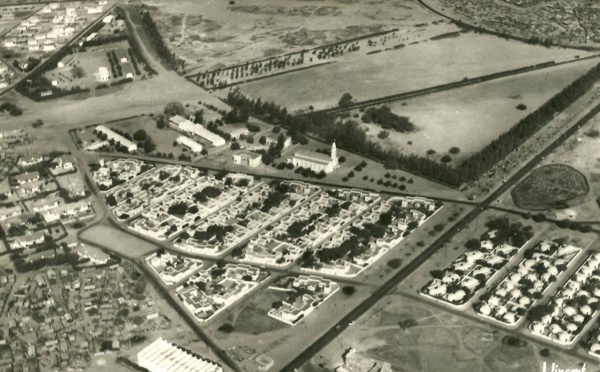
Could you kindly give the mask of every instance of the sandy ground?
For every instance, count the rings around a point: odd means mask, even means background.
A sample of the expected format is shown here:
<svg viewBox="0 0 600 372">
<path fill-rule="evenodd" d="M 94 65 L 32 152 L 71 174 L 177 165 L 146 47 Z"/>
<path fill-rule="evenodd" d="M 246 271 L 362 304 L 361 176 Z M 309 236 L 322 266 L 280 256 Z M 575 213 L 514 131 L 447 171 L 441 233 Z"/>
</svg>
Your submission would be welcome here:
<svg viewBox="0 0 600 372">
<path fill-rule="evenodd" d="M 381 1 L 353 0 L 323 0 L 319 1 L 289 0 L 283 2 L 275 0 L 250 0 L 238 1 L 234 4 L 224 1 L 204 2 L 200 8 L 195 0 L 181 0 L 174 2 L 158 0 L 144 2 L 153 8 L 153 17 L 157 22 L 162 33 L 177 56 L 187 61 L 188 71 L 206 70 L 221 65 L 230 65 L 251 59 L 255 59 L 373 33 L 383 29 L 402 28 L 415 37 L 419 34 L 429 37 L 456 29 L 444 21 L 444 26 L 432 28 L 432 33 L 425 30 L 435 21 L 442 21 L 442 18 L 422 8 L 413 0 Z"/>
<path fill-rule="evenodd" d="M 455 146 L 461 148 L 461 154 L 449 156 L 456 160 L 451 164 L 456 164 L 462 157 L 480 149 L 508 130 L 524 117 L 532 112 L 570 83 L 596 65 L 599 61 L 595 59 L 579 63 L 559 66 L 554 68 L 511 77 L 404 101 L 387 104 L 395 114 L 409 117 L 418 129 L 411 133 L 401 133 L 390 130 L 390 137 L 381 142 L 391 147 L 398 148 L 405 152 L 412 152 L 424 157 L 430 148 L 436 151 L 435 159 L 448 154 L 448 150 Z M 369 129 L 369 134 L 375 141 L 381 128 L 375 124 L 365 124 Z M 527 110 L 516 110 L 518 104 L 526 104 Z M 410 140 L 413 145 L 407 145 Z"/>
<path fill-rule="evenodd" d="M 413 45 L 397 50 L 387 51 L 377 54 L 353 57 L 349 55 L 345 61 L 248 83 L 240 86 L 241 91 L 253 97 L 261 97 L 263 101 L 274 101 L 287 107 L 292 111 L 306 109 L 311 105 L 316 109 L 335 106 L 343 92 L 349 92 L 357 101 L 410 91 L 488 74 L 549 61 L 560 61 L 573 58 L 577 55 L 586 56 L 585 52 L 564 49 L 539 47 L 502 39 L 493 36 L 465 33 L 458 37 L 429 41 Z"/>
<path fill-rule="evenodd" d="M 341 354 L 349 348 L 356 349 L 359 354 L 391 363 L 393 371 L 447 371 L 451 372 L 474 371 L 519 371 L 528 372 L 541 370 L 543 361 L 554 362 L 566 368 L 576 368 L 579 360 L 552 351 L 549 358 L 545 359 L 539 355 L 540 347 L 530 343 L 522 348 L 512 348 L 502 344 L 503 333 L 489 329 L 480 323 L 476 323 L 444 312 L 398 294 L 392 294 L 383 299 L 312 360 L 312 366 L 306 366 L 303 371 L 331 371 L 342 362 Z M 415 320 L 417 325 L 404 330 L 398 326 L 398 321 Z M 324 368 L 317 368 L 320 363 Z"/>
</svg>

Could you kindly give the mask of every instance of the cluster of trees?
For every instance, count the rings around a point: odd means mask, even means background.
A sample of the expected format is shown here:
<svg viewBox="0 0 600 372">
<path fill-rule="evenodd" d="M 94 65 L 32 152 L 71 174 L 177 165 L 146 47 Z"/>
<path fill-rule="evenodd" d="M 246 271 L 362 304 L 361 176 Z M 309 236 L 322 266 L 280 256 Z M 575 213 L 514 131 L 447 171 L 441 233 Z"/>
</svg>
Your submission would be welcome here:
<svg viewBox="0 0 600 372">
<path fill-rule="evenodd" d="M 3 102 L 0 106 L 0 111 L 4 112 L 8 112 L 11 116 L 18 116 L 22 115 L 22 111 L 18 106 L 13 103 L 5 102 Z"/>
<path fill-rule="evenodd" d="M 363 128 L 357 123 L 351 120 L 341 121 L 330 115 L 318 112 L 302 117 L 294 117 L 288 114 L 286 109 L 271 102 L 263 102 L 259 99 L 250 99 L 237 90 L 230 92 L 226 100 L 229 104 L 240 109 L 244 108 L 251 114 L 264 120 L 287 128 L 292 137 L 311 133 L 328 142 L 335 140 L 339 147 L 381 161 L 387 169 L 404 169 L 411 172 L 455 187 L 476 180 L 499 161 L 515 149 L 553 118 L 555 114 L 562 111 L 586 92 L 600 77 L 600 64 L 561 91 L 535 111 L 530 114 L 505 133 L 479 151 L 471 155 L 456 167 L 413 154 L 403 154 L 397 149 L 383 148 L 380 144 L 369 140 Z"/>
<path fill-rule="evenodd" d="M 250 99 L 236 90 L 228 93 L 227 102 L 234 107 L 246 107 L 252 115 L 256 116 L 266 121 L 288 128 L 288 133 L 295 143 L 301 142 L 298 138 L 306 138 L 305 134 L 309 133 L 313 134 L 327 142 L 335 140 L 338 146 L 345 149 L 371 158 L 382 162 L 387 169 L 405 169 L 417 174 L 455 186 L 459 186 L 463 181 L 460 173 L 448 165 L 412 154 L 408 155 L 402 154 L 396 149 L 385 149 L 380 144 L 369 140 L 363 128 L 357 123 L 351 120 L 345 121 L 338 121 L 335 116 L 324 113 L 316 113 L 302 117 L 294 117 L 288 114 L 286 109 L 271 102 L 263 102 L 259 99 Z"/>
<path fill-rule="evenodd" d="M 213 224 L 208 227 L 205 231 L 196 230 L 193 237 L 197 240 L 202 241 L 207 241 L 213 239 L 213 238 L 220 242 L 222 242 L 227 233 L 234 231 L 234 227 L 230 225 L 219 225 Z"/>
<path fill-rule="evenodd" d="M 323 248 L 316 252 L 316 257 L 323 263 L 327 263 L 341 259 L 347 256 L 350 257 L 354 257 L 359 255 L 363 253 L 367 250 L 367 245 L 363 242 L 361 242 L 357 236 L 353 236 L 343 242 L 337 247 L 327 248 Z"/>
<path fill-rule="evenodd" d="M 140 18 L 143 26 L 151 41 L 154 48 L 158 55 L 164 63 L 170 67 L 175 70 L 181 65 L 181 62 L 176 58 L 175 53 L 171 52 L 165 44 L 163 39 L 149 11 L 144 11 L 140 10 Z"/>
<path fill-rule="evenodd" d="M 25 63 L 20 63 L 16 58 L 13 62 L 13 67 L 14 67 L 21 71 L 25 72 L 29 72 L 33 70 L 35 68 L 41 63 L 41 59 L 33 57 L 28 57 Z"/>
<path fill-rule="evenodd" d="M 114 49 L 109 52 L 106 53 L 109 61 L 113 78 L 115 78 L 123 76 L 123 69 L 120 62 L 117 57 L 116 55 L 116 51 Z"/>
<path fill-rule="evenodd" d="M 237 123 L 247 122 L 249 118 L 249 114 L 247 110 L 234 108 L 228 112 L 224 115 L 223 116 L 223 121 L 228 124 Z"/>
<path fill-rule="evenodd" d="M 273 186 L 273 188 L 269 194 L 265 199 L 261 208 L 261 211 L 267 213 L 269 212 L 271 208 L 275 207 L 280 205 L 282 201 L 286 198 L 286 195 L 289 191 L 289 186 L 279 183 Z"/>
<path fill-rule="evenodd" d="M 311 215 L 308 219 L 296 221 L 288 226 L 287 231 L 288 236 L 293 239 L 309 234 L 310 232 L 314 230 L 314 222 L 318 220 L 321 216 L 320 212 L 315 214 Z"/>
<path fill-rule="evenodd" d="M 367 108 L 361 119 L 364 123 L 370 123 L 372 122 L 379 125 L 384 129 L 392 129 L 398 132 L 412 132 L 415 128 L 414 124 L 407 117 L 396 115 L 398 114 L 393 113 L 389 107 L 384 105 L 379 108 L 371 107 Z"/>
<path fill-rule="evenodd" d="M 509 244 L 518 247 L 522 246 L 533 237 L 534 233 L 532 227 L 529 225 L 524 225 L 519 222 L 511 222 L 508 217 L 499 217 L 486 222 L 485 226 L 490 230 L 496 231 L 495 235 L 490 240 L 496 245 Z"/>
<path fill-rule="evenodd" d="M 138 62 L 137 60 L 132 49 L 133 48 L 128 48 L 127 52 L 128 50 L 129 59 L 131 63 L 133 68 L 136 75 L 141 75 L 141 70 L 140 72 Z"/>
<path fill-rule="evenodd" d="M 204 202 L 208 201 L 209 198 L 215 198 L 221 195 L 221 193 L 222 193 L 220 189 L 212 186 L 207 186 L 202 190 L 198 192 L 194 193 L 193 197 L 196 201 L 200 202 Z"/>
<path fill-rule="evenodd" d="M 186 203 L 182 201 L 174 203 L 168 208 L 167 214 L 168 213 L 177 216 L 183 216 L 187 213 L 189 208 L 188 207 L 187 203 Z"/>
</svg>

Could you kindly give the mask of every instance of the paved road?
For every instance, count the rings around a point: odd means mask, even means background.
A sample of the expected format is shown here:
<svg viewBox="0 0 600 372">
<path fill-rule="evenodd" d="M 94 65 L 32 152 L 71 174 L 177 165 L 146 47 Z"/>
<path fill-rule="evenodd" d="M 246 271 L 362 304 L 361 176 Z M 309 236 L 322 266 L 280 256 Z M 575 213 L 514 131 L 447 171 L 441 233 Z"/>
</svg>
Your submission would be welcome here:
<svg viewBox="0 0 600 372">
<path fill-rule="evenodd" d="M 434 254 L 459 231 L 473 221 L 483 210 L 487 208 L 500 196 L 508 190 L 524 176 L 538 165 L 541 160 L 553 151 L 585 124 L 597 115 L 600 111 L 600 104 L 598 104 L 554 141 L 528 162 L 497 189 L 493 192 L 475 208 L 440 236 L 415 259 L 399 271 L 390 279 L 374 292 L 371 296 L 361 303 L 334 325 L 314 343 L 308 347 L 285 367 L 282 371 L 291 371 L 301 367 L 322 349 L 341 334 L 347 328 L 349 324 L 357 319 L 367 311 L 382 298 L 394 290 L 399 283 L 410 275 Z"/>
</svg>

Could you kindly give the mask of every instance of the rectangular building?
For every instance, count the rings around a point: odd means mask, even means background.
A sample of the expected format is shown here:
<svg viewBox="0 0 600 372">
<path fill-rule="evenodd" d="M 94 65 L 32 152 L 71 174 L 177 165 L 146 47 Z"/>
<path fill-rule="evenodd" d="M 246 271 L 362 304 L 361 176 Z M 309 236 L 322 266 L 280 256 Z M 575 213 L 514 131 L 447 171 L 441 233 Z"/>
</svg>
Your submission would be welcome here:
<svg viewBox="0 0 600 372">
<path fill-rule="evenodd" d="M 169 118 L 169 123 L 170 127 L 176 130 L 184 133 L 196 135 L 210 142 L 214 147 L 225 145 L 226 142 L 224 138 L 206 129 L 200 124 L 196 124 L 178 115 Z"/>
</svg>

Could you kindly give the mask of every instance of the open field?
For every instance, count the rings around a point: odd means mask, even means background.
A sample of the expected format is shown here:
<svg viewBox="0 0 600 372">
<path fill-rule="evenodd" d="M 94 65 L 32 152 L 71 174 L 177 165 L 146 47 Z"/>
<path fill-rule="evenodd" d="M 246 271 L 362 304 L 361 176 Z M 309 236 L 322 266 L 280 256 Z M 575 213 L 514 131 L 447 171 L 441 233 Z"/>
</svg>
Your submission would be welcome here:
<svg viewBox="0 0 600 372">
<path fill-rule="evenodd" d="M 550 364 L 554 362 L 565 368 L 576 368 L 580 361 L 575 358 L 551 351 L 549 357 L 545 358 L 540 355 L 540 346 L 529 343 L 517 348 L 506 344 L 506 334 L 486 328 L 482 323 L 475 323 L 426 305 L 398 294 L 391 294 L 383 299 L 338 338 L 337 342 L 332 342 L 312 360 L 311 365 L 305 366 L 302 371 L 330 371 L 342 364 L 342 354 L 350 348 L 355 349 L 359 355 L 391 364 L 393 371 L 446 371 L 450 372 L 477 371 L 503 372 L 508 371 L 541 371 L 543 360 Z"/>
<path fill-rule="evenodd" d="M 403 34 L 401 42 L 407 44 L 416 40 L 426 40 L 436 35 L 456 31 L 457 27 L 446 22 L 436 23 L 443 19 L 422 8 L 412 1 L 385 2 L 325 0 L 317 1 L 288 0 L 284 3 L 276 0 L 249 0 L 232 4 L 228 2 L 206 2 L 199 8 L 194 0 L 181 0 L 174 3 L 163 0 L 152 0 L 145 3 L 152 9 L 152 15 L 169 47 L 179 57 L 186 61 L 188 72 L 212 69 L 221 65 L 229 65 L 324 44 L 357 37 L 387 29 L 400 28 Z"/>
<path fill-rule="evenodd" d="M 432 157 L 439 158 L 447 154 L 450 147 L 458 147 L 461 151 L 456 155 L 449 154 L 453 160 L 451 164 L 455 165 L 462 157 L 480 149 L 508 130 L 524 117 L 533 111 L 566 86 L 597 64 L 600 60 L 593 59 L 580 62 L 523 74 L 412 99 L 386 104 L 395 114 L 408 117 L 417 128 L 414 132 L 402 133 L 389 130 L 389 138 L 382 140 L 376 138 L 382 128 L 375 124 L 363 124 L 368 130 L 369 135 L 372 139 L 390 147 L 396 148 L 405 153 L 411 152 L 424 157 L 429 149 L 437 151 Z M 521 111 L 515 107 L 523 103 L 527 108 Z"/>
<path fill-rule="evenodd" d="M 100 224 L 87 230 L 82 233 L 82 238 L 88 240 L 97 245 L 108 249 L 129 258 L 138 258 L 158 249 L 158 247 L 135 237 L 122 231 L 105 224 Z"/>
<path fill-rule="evenodd" d="M 513 199 L 516 205 L 523 209 L 536 210 L 543 210 L 560 205 L 564 205 L 572 199 L 584 196 L 589 190 L 587 182 L 583 175 L 573 168 L 563 165 L 548 165 L 536 169 L 512 190 Z"/>
<path fill-rule="evenodd" d="M 550 61 L 556 62 L 573 58 L 578 54 L 581 58 L 589 54 L 585 52 L 555 48 L 547 48 L 510 41 L 491 36 L 472 33 L 463 33 L 458 37 L 433 40 L 378 54 L 356 56 L 350 60 L 316 68 L 287 74 L 246 84 L 239 86 L 242 92 L 253 97 L 261 97 L 263 101 L 272 101 L 287 106 L 290 111 L 305 110 L 311 105 L 316 109 L 335 106 L 343 93 L 348 92 L 358 101 L 405 92 L 461 80 L 466 77 L 471 78 Z"/>
<path fill-rule="evenodd" d="M 336 321 L 368 296 L 371 290 L 368 286 L 356 286 L 356 292 L 351 296 L 343 295 L 340 290 L 329 300 L 320 305 L 316 310 L 293 327 L 288 326 L 282 323 L 283 327 L 266 332 L 262 332 L 254 334 L 235 330 L 228 334 L 217 330 L 224 323 L 229 322 L 233 324 L 236 315 L 241 308 L 242 312 L 239 316 L 243 316 L 244 304 L 248 303 L 252 306 L 254 300 L 250 298 L 230 310 L 226 311 L 221 318 L 207 324 L 205 328 L 207 333 L 222 349 L 227 350 L 238 363 L 241 370 L 251 372 L 258 371 L 254 358 L 263 353 L 274 359 L 275 363 L 271 370 L 278 371 L 292 359 L 302 349 L 290 345 L 305 345 L 311 343 Z M 233 352 L 234 349 L 245 350 L 245 357 L 238 358 Z M 254 293 L 257 298 L 265 298 L 263 294 Z M 271 291 L 265 287 L 258 290 L 262 291 Z M 271 302 L 260 307 L 270 307 Z M 264 317 L 268 317 L 265 312 Z M 279 322 L 272 318 L 274 322 Z"/>
</svg>

